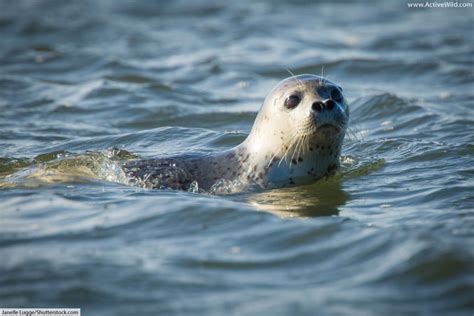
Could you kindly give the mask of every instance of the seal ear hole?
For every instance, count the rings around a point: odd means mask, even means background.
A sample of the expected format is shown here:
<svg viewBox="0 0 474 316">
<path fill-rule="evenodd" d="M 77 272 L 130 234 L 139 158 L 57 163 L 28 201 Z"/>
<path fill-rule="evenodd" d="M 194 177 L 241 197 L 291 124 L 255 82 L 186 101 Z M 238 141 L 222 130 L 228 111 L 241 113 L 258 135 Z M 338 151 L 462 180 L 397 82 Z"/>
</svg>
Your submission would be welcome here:
<svg viewBox="0 0 474 316">
<path fill-rule="evenodd" d="M 284 105 L 287 109 L 292 109 L 296 108 L 301 101 L 301 99 L 299 95 L 294 94 L 292 95 L 291 95 L 285 100 Z"/>
</svg>

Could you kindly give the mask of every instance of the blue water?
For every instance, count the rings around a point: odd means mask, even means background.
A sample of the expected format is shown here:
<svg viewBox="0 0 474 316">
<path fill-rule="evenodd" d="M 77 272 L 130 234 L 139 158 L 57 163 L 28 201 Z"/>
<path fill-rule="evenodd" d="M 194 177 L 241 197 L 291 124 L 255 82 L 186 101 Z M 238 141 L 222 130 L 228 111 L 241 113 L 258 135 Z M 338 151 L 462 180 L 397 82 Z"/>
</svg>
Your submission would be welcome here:
<svg viewBox="0 0 474 316">
<path fill-rule="evenodd" d="M 11 183 L 0 188 L 0 307 L 80 307 L 84 315 L 339 315 L 473 315 L 474 304 L 474 8 L 409 9 L 405 1 L 374 2 L 246 1 L 73 1 L 0 1 L 0 180 L 6 184 L 8 179 L 72 157 L 76 167 L 131 155 L 151 158 L 176 153 L 223 150 L 239 144 L 248 134 L 260 105 L 272 86 L 292 73 L 323 74 L 343 87 L 351 107 L 351 119 L 342 154 L 340 171 L 333 177 L 308 186 L 224 196 L 142 189 L 93 178 L 56 179 L 49 182 Z M 95 157 L 92 161 L 73 157 Z"/>
</svg>

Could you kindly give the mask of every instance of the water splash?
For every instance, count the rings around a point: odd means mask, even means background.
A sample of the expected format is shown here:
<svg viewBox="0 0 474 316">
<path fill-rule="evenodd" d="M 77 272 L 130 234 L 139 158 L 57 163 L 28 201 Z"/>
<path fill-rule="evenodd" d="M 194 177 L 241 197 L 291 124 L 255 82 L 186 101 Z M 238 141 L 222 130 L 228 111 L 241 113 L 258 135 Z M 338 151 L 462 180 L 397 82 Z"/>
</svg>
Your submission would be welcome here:
<svg viewBox="0 0 474 316">
<path fill-rule="evenodd" d="M 67 183 L 81 183 L 99 180 L 124 184 L 129 184 L 129 180 L 120 166 L 120 161 L 137 158 L 137 156 L 127 151 L 115 148 L 111 148 L 100 152 L 90 152 L 83 154 L 74 154 L 69 152 L 61 151 L 52 152 L 39 155 L 32 159 L 3 159 L 0 171 L 4 173 L 2 178 L 0 178 L 0 188 L 29 187 L 37 187 L 50 184 Z"/>
</svg>

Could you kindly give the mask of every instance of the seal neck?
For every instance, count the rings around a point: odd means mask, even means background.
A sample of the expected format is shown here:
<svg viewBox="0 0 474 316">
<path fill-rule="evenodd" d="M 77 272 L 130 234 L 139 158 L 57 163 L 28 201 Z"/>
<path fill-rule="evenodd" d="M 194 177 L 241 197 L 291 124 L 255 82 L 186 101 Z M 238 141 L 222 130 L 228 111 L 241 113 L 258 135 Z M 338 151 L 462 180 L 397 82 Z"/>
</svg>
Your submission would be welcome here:
<svg viewBox="0 0 474 316">
<path fill-rule="evenodd" d="M 235 148 L 235 152 L 237 155 L 242 172 L 242 176 L 253 181 L 262 187 L 274 187 L 285 186 L 295 184 L 306 184 L 323 177 L 334 172 L 339 165 L 339 158 L 343 136 L 327 139 L 317 139 L 310 144 L 305 145 L 305 148 L 291 144 L 286 147 L 282 143 L 275 142 L 271 139 L 264 139 L 250 136 L 244 142 Z M 282 147 L 275 148 L 275 144 Z"/>
</svg>

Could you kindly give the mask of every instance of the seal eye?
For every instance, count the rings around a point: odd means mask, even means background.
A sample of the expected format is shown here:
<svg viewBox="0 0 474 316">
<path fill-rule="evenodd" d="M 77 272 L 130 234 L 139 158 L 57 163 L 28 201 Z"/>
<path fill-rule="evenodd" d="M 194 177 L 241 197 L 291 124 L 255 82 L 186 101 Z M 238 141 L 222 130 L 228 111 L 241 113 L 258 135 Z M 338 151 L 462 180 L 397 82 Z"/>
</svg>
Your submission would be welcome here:
<svg viewBox="0 0 474 316">
<path fill-rule="evenodd" d="M 343 100 L 343 97 L 340 91 L 336 88 L 335 88 L 331 90 L 331 99 L 333 99 L 335 101 L 339 103 L 340 102 Z"/>
<path fill-rule="evenodd" d="M 286 108 L 291 109 L 293 109 L 297 107 L 301 100 L 301 98 L 297 95 L 291 95 L 286 99 L 284 104 Z"/>
</svg>

